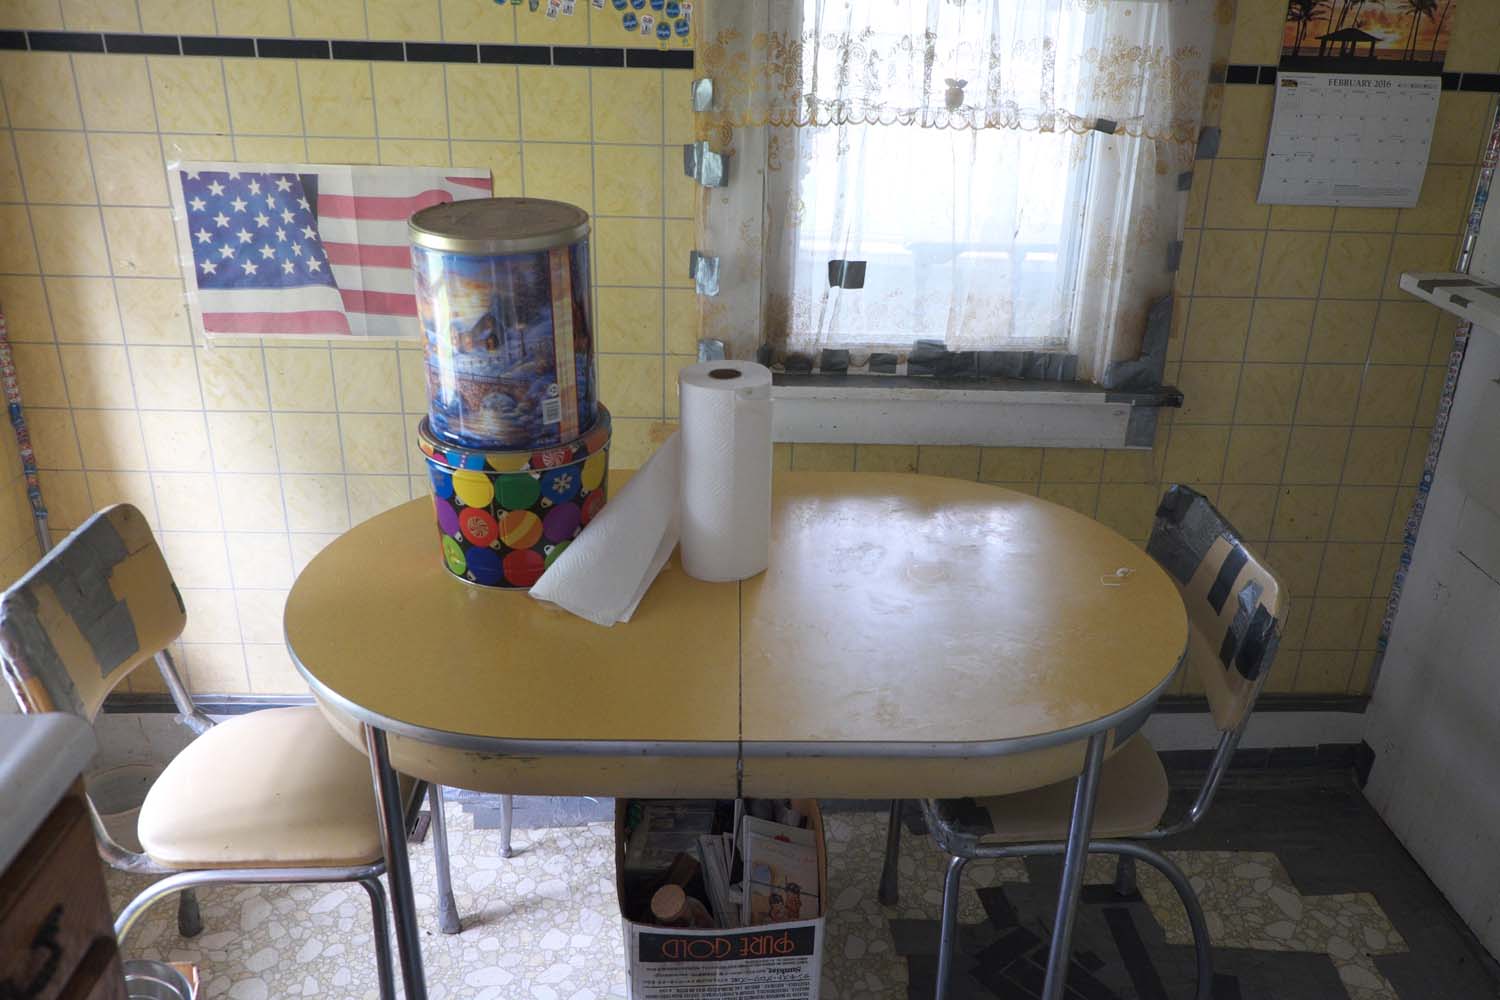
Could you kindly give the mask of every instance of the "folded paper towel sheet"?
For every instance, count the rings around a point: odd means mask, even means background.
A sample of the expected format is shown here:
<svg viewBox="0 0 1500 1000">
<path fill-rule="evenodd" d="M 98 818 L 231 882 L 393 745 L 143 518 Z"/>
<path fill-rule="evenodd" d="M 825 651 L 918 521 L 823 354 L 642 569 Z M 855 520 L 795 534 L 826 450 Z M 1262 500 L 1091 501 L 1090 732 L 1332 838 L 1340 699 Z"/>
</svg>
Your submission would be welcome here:
<svg viewBox="0 0 1500 1000">
<path fill-rule="evenodd" d="M 590 621 L 606 626 L 629 621 L 645 594 L 679 542 L 678 498 L 681 462 L 681 435 L 673 434 L 617 494 L 612 495 L 600 513 L 531 587 L 531 597 L 548 601 Z"/>
<path fill-rule="evenodd" d="M 699 580 L 721 582 L 745 579 L 766 570 L 769 553 L 771 498 L 771 372 L 760 364 L 722 360 L 686 367 L 679 376 L 681 430 L 670 437 L 531 587 L 530 594 L 603 626 L 628 621 L 680 541 L 683 570 Z"/>
</svg>

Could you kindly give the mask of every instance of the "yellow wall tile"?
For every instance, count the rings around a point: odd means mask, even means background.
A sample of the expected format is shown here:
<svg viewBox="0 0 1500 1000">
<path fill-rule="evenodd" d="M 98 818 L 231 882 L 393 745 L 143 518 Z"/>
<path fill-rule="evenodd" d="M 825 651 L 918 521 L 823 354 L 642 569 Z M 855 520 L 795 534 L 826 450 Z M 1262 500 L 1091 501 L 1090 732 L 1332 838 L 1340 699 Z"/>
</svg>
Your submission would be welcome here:
<svg viewBox="0 0 1500 1000">
<path fill-rule="evenodd" d="M 1402 479 L 1402 461 L 1405 454 L 1409 431 L 1402 427 L 1356 427 L 1353 432 L 1343 474 L 1343 483 L 1357 485 L 1375 485 L 1399 483 Z"/>
<path fill-rule="evenodd" d="M 463 141 L 451 142 L 453 166 L 487 168 L 491 171 L 493 193 L 496 197 L 519 196 L 524 193 L 520 143 Z"/>
<path fill-rule="evenodd" d="M 527 141 L 588 141 L 591 137 L 588 69 L 523 66 L 518 70 L 522 104 L 522 136 Z"/>
<path fill-rule="evenodd" d="M 303 127 L 298 91 L 297 64 L 289 60 L 253 59 L 228 59 L 223 63 L 231 116 L 235 133 L 253 134 L 301 134 Z"/>
<path fill-rule="evenodd" d="M 227 532 L 224 536 L 235 588 L 286 590 L 293 582 L 291 558 L 282 517 L 266 517 L 264 522 L 274 526 L 269 528 Z M 279 486 L 272 477 L 248 477 L 253 484 L 258 479 L 269 484 L 262 504 L 246 505 L 245 513 L 251 514 L 258 510 L 268 510 L 280 515 Z M 257 495 L 257 490 L 243 482 L 235 482 L 238 489 L 226 491 L 225 512 L 226 524 L 232 528 L 242 526 L 229 512 L 227 496 L 250 497 Z"/>
<path fill-rule="evenodd" d="M 165 179 L 165 172 L 159 136 L 145 134 L 89 133 L 88 147 L 98 185 L 98 196 L 101 203 L 108 205 L 145 205 L 166 206 L 170 204 Z"/>
<path fill-rule="evenodd" d="M 31 275 L 0 275 L 0 301 L 5 313 L 9 339 L 14 343 L 29 342 L 48 342 L 53 339 L 52 326 L 42 279 Z"/>
<path fill-rule="evenodd" d="M 918 447 L 909 445 L 856 445 L 855 470 L 863 472 L 914 473 L 918 471 Z"/>
<path fill-rule="evenodd" d="M 602 285 L 659 285 L 662 280 L 663 237 L 661 223 L 652 220 L 597 218 L 594 230 L 594 252 L 597 263 L 597 282 Z"/>
<path fill-rule="evenodd" d="M 1098 482 L 1102 474 L 1104 452 L 1092 449 L 1047 448 L 1043 451 L 1040 478 L 1043 482 Z"/>
<path fill-rule="evenodd" d="M 273 473 L 278 470 L 273 423 L 269 412 L 210 412 L 205 413 L 215 468 L 220 472 L 235 473 Z"/>
<path fill-rule="evenodd" d="M 1235 19 L 1231 37 L 1229 60 L 1234 63 L 1275 64 L 1279 57 L 1285 8 L 1265 0 L 1243 0 L 1235 6 Z"/>
<path fill-rule="evenodd" d="M 61 470 L 82 468 L 81 459 L 72 417 L 69 410 L 36 408 L 27 412 L 27 422 L 39 468 Z"/>
<path fill-rule="evenodd" d="M 1340 207 L 1336 210 L 1333 228 L 1337 232 L 1350 232 L 1388 233 L 1394 230 L 1399 216 L 1399 210 L 1387 208 L 1366 208 Z"/>
<path fill-rule="evenodd" d="M 85 126 L 91 129 L 154 132 L 157 128 L 151 85 L 145 57 L 130 55 L 89 55 L 74 56 L 74 67 Z"/>
<path fill-rule="evenodd" d="M 412 493 L 407 479 L 399 476 L 353 475 L 347 477 L 346 486 L 352 522 L 356 524 L 411 499 Z M 424 492 L 429 486 L 424 482 L 422 488 Z"/>
<path fill-rule="evenodd" d="M 195 643 L 182 645 L 179 664 L 190 692 L 197 694 L 213 692 L 243 692 L 249 690 L 244 667 L 243 648 L 236 644 Z"/>
<path fill-rule="evenodd" d="M 76 471 L 43 471 L 39 475 L 40 486 L 47 501 L 49 517 L 49 529 L 56 531 L 70 531 L 80 525 L 93 511 L 92 501 L 89 497 L 84 473 Z"/>
<path fill-rule="evenodd" d="M 303 115 L 308 134 L 320 136 L 375 136 L 374 102 L 370 67 L 367 63 L 321 60 L 305 60 L 297 63 Z"/>
<path fill-rule="evenodd" d="M 112 279 L 88 277 L 79 278 L 49 277 L 46 281 L 47 298 L 51 306 L 54 327 L 58 342 L 79 343 L 120 342 L 122 336 Z"/>
<path fill-rule="evenodd" d="M 140 405 L 147 408 L 201 411 L 204 407 L 200 391 L 194 349 L 189 346 L 133 346 L 128 351 L 136 395 Z"/>
<path fill-rule="evenodd" d="M 1373 301 L 1351 301 L 1325 300 L 1317 303 L 1307 361 L 1315 362 L 1363 363 L 1367 357 L 1379 304 Z"/>
<path fill-rule="evenodd" d="M 1214 362 L 1210 363 L 1183 363 L 1174 381 L 1183 390 L 1185 401 L 1176 418 L 1178 424 L 1201 423 L 1229 423 L 1235 411 L 1236 398 L 1240 377 L 1240 365 Z"/>
<path fill-rule="evenodd" d="M 185 590 L 182 594 L 183 605 L 187 613 L 187 623 L 182 635 L 182 641 L 190 643 L 233 643 L 239 641 L 239 624 L 235 608 L 233 591 L 215 591 Z"/>
<path fill-rule="evenodd" d="M 214 0 L 218 29 L 221 34 L 230 35 L 289 36 L 292 30 L 289 9 L 286 4 L 266 3 L 262 0 Z"/>
<path fill-rule="evenodd" d="M 1264 155 L 1272 108 L 1273 89 L 1256 85 L 1230 85 L 1225 87 L 1225 100 L 1219 125 L 1221 133 L 1219 158 L 1258 158 Z"/>
<path fill-rule="evenodd" d="M 291 531 L 340 532 L 348 529 L 350 522 L 343 475 L 296 475 L 282 477 L 282 486 L 285 499 L 288 525 Z"/>
<path fill-rule="evenodd" d="M 676 355 L 668 354 L 663 357 L 664 364 L 662 393 L 663 391 L 664 414 L 667 419 L 674 420 L 678 418 L 680 409 L 679 390 L 679 379 L 681 370 L 697 362 L 696 355 Z"/>
<path fill-rule="evenodd" d="M 1343 691 L 1353 667 L 1354 651 L 1317 650 L 1301 652 L 1294 690 L 1298 692 L 1320 692 Z"/>
<path fill-rule="evenodd" d="M 1325 551 L 1317 588 L 1318 596 L 1341 597 L 1369 597 L 1373 591 L 1381 555 L 1381 546 L 1377 544 L 1347 543 L 1329 543 Z"/>
<path fill-rule="evenodd" d="M 88 471 L 86 475 L 86 481 L 92 504 L 96 510 L 118 503 L 128 503 L 139 509 L 155 529 L 161 525 L 149 474 L 141 471 Z"/>
<path fill-rule="evenodd" d="M 1441 312 L 1427 303 L 1409 301 L 1405 302 L 1382 302 L 1379 308 L 1369 358 L 1372 363 L 1397 363 L 1420 364 L 1428 361 Z"/>
<path fill-rule="evenodd" d="M 198 354 L 200 382 L 206 408 L 210 410 L 263 410 L 268 408 L 267 373 L 260 348 L 215 347 Z"/>
<path fill-rule="evenodd" d="M 99 210 L 95 208 L 33 205 L 31 209 L 32 226 L 36 239 L 42 273 L 49 274 L 108 275 L 110 270 Z"/>
<path fill-rule="evenodd" d="M 1350 428 L 1299 425 L 1292 428 L 1286 460 L 1282 475 L 1282 482 L 1290 484 L 1335 484 L 1339 482 L 1350 435 Z"/>
<path fill-rule="evenodd" d="M 979 479 L 992 482 L 1040 481 L 1044 449 L 1036 448 L 982 448 L 981 453 Z"/>
<path fill-rule="evenodd" d="M 211 471 L 212 463 L 205 420 L 201 412 L 148 411 L 140 412 L 141 431 L 145 442 L 148 463 L 152 471 Z"/>
<path fill-rule="evenodd" d="M 0 87 L 4 91 L 10 124 L 16 128 L 57 129 L 75 129 L 83 127 L 68 54 L 43 52 L 0 52 Z"/>
<path fill-rule="evenodd" d="M 216 531 L 222 527 L 214 477 L 207 473 L 181 473 L 159 472 L 152 474 L 152 482 L 162 523 L 186 531 Z"/>
<path fill-rule="evenodd" d="M 20 234 L 23 238 L 0 239 L 0 270 L 12 273 L 35 273 L 39 268 L 33 240 L 23 237 L 32 231 L 26 206 L 17 204 L 0 204 L 0 230 L 8 234 Z"/>
<path fill-rule="evenodd" d="M 662 192 L 663 184 L 661 150 L 655 146 L 621 146 L 594 146 L 595 207 L 599 215 L 644 216 L 658 216 L 662 214 Z"/>
<path fill-rule="evenodd" d="M 274 412 L 273 419 L 280 470 L 289 473 L 340 473 L 345 471 L 340 446 L 339 417 L 332 413 L 288 412 Z"/>
<path fill-rule="evenodd" d="M 0 200 L 17 203 L 26 201 L 22 190 L 21 173 L 12 144 L 4 143 L 0 145 Z"/>
<path fill-rule="evenodd" d="M 1429 164 L 1425 174 L 1418 204 L 1414 208 L 1402 210 L 1398 219 L 1398 231 L 1405 233 L 1458 233 L 1463 228 L 1474 193 L 1474 169 L 1468 165 L 1458 166 Z"/>
<path fill-rule="evenodd" d="M 448 113 L 452 137 L 466 139 L 517 139 L 520 133 L 517 76 L 515 67 L 482 65 L 474 66 L 451 65 L 446 67 Z"/>
<path fill-rule="evenodd" d="M 444 138 L 448 137 L 447 108 L 444 103 L 443 65 L 437 64 L 379 62 L 372 65 L 378 130 L 381 137 Z"/>
<path fill-rule="evenodd" d="M 594 141 L 604 143 L 646 143 L 657 144 L 663 141 L 663 94 L 661 74 L 630 69 L 595 69 L 590 69 Z M 688 104 L 686 92 L 677 96 L 679 103 Z"/>
<path fill-rule="evenodd" d="M 342 412 L 365 412 L 402 413 L 401 392 L 397 372 L 397 359 L 394 350 L 350 350 L 334 352 L 332 360 L 336 408 Z"/>
<path fill-rule="evenodd" d="M 367 36 L 364 0 L 290 0 L 291 16 L 293 31 L 296 36 L 307 38 L 363 38 Z"/>
<path fill-rule="evenodd" d="M 339 422 L 345 465 L 348 472 L 354 474 L 405 473 L 407 468 L 405 440 L 403 434 L 404 418 L 399 414 L 369 413 L 340 413 Z"/>
<path fill-rule="evenodd" d="M 308 138 L 308 159 L 315 163 L 380 163 L 380 149 L 374 139 L 326 139 Z"/>
<path fill-rule="evenodd" d="M 1291 298 L 1307 298 L 1317 296 L 1321 279 L 1325 280 L 1322 266 L 1330 244 L 1329 237 L 1320 233 L 1296 232 L 1272 232 L 1267 235 L 1258 284 L 1258 294 L 1265 296 Z M 1324 294 L 1334 294 L 1325 288 Z"/>
<path fill-rule="evenodd" d="M 227 135 L 165 133 L 161 136 L 164 156 L 168 164 L 178 164 L 186 160 L 234 160 L 234 141 Z"/>
<path fill-rule="evenodd" d="M 1300 230 L 1326 232 L 1331 228 L 1335 213 L 1335 208 L 1323 206 L 1276 205 L 1271 207 L 1269 227 L 1274 230 Z"/>
<path fill-rule="evenodd" d="M 450 146 L 446 141 L 438 140 L 406 139 L 389 140 L 383 139 L 379 143 L 379 163 L 387 165 L 425 166 L 441 166 L 450 164 Z"/>
<path fill-rule="evenodd" d="M 1494 72 L 1497 68 L 1497 51 L 1493 41 L 1500 29 L 1500 9 L 1490 4 L 1479 3 L 1458 7 L 1444 67 L 1449 71 L 1478 72 Z"/>
<path fill-rule="evenodd" d="M 701 330 L 698 298 L 695 291 L 688 289 L 667 288 L 664 293 L 667 349 L 674 353 L 694 353 Z"/>
<path fill-rule="evenodd" d="M 598 310 L 595 322 L 598 332 L 598 350 L 611 353 L 661 353 L 663 349 L 663 296 L 659 290 L 646 288 L 599 288 L 598 293 Z"/>
<path fill-rule="evenodd" d="M 1298 424 L 1347 425 L 1352 422 L 1360 390 L 1361 368 L 1353 365 L 1309 365 L 1305 371 L 1296 417 Z"/>
<path fill-rule="evenodd" d="M 1362 425 L 1409 425 L 1413 420 L 1425 369 L 1416 366 L 1372 365 L 1365 370 L 1363 383 L 1358 400 L 1356 422 Z"/>
<path fill-rule="evenodd" d="M 797 444 L 792 446 L 791 469 L 799 471 L 853 471 L 855 460 L 855 446 L 847 444 Z"/>
<path fill-rule="evenodd" d="M 626 417 L 660 417 L 663 413 L 662 373 L 664 360 L 658 356 L 630 355 L 601 355 L 598 359 L 600 386 L 600 398 L 609 406 L 611 413 Z"/>
<path fill-rule="evenodd" d="M 142 30 L 151 33 L 213 35 L 216 30 L 212 0 L 136 0 L 141 20 Z"/>
<path fill-rule="evenodd" d="M 1234 418 L 1236 423 L 1253 424 L 1288 424 L 1292 422 L 1303 371 L 1301 365 L 1273 364 L 1248 364 L 1244 366 Z"/>
<path fill-rule="evenodd" d="M 1254 542 L 1263 542 L 1269 538 L 1278 489 L 1269 485 L 1246 485 L 1226 484 L 1220 490 L 1217 507 L 1233 525 L 1244 539 Z"/>
<path fill-rule="evenodd" d="M 1170 481 L 1189 484 L 1219 482 L 1229 439 L 1229 428 L 1217 426 L 1174 426 L 1171 431 L 1164 469 L 1164 477 Z"/>
<path fill-rule="evenodd" d="M 12 0 L 0 7 L 0 26 L 9 29 L 60 29 L 64 26 L 60 7 L 56 0 Z"/>
<path fill-rule="evenodd" d="M 56 347 L 51 344 L 13 344 L 12 349 L 13 358 L 18 374 L 18 378 L 24 386 L 24 399 L 26 404 L 34 406 L 69 406 L 64 379 Z"/>
<path fill-rule="evenodd" d="M 1200 298 L 1193 300 L 1187 323 L 1183 359 L 1189 361 L 1239 361 L 1244 354 L 1254 300 L 1247 298 Z"/>
<path fill-rule="evenodd" d="M 504 6 L 495 4 L 492 0 L 442 0 L 441 13 L 444 38 L 451 41 L 505 43 L 515 41 L 515 13 Z"/>
<path fill-rule="evenodd" d="M 1235 426 L 1230 437 L 1223 469 L 1223 482 L 1228 483 L 1253 484 L 1272 484 L 1280 481 L 1290 433 L 1286 426 Z M 1174 442 L 1181 429 L 1173 427 Z"/>
<path fill-rule="evenodd" d="M 221 133 L 230 130 L 223 65 L 217 58 L 164 57 L 150 57 L 148 62 L 160 128 L 165 132 L 194 133 L 198 132 Z"/>
<path fill-rule="evenodd" d="M 1266 234 L 1258 232 L 1219 230 L 1204 230 L 1200 246 L 1194 290 L 1197 295 L 1244 296 L 1253 294 Z"/>
<path fill-rule="evenodd" d="M 1344 542 L 1377 542 L 1385 539 L 1392 512 L 1396 490 L 1392 487 L 1367 487 L 1345 486 L 1340 489 L 1330 529 L 1330 540 Z"/>
<path fill-rule="evenodd" d="M 931 446 L 923 445 L 918 448 L 918 471 L 923 474 L 974 480 L 978 473 L 980 458 L 980 449 L 976 447 L 952 446 Z"/>
<path fill-rule="evenodd" d="M 1279 541 L 1309 541 L 1320 540 L 1326 537 L 1337 491 L 1337 487 L 1321 485 L 1294 485 L 1282 487 L 1272 526 L 1272 539 Z"/>
<path fill-rule="evenodd" d="M 107 206 L 102 209 L 113 274 L 120 276 L 143 276 L 170 277 L 178 274 L 177 253 L 170 208 L 132 208 Z"/>
<path fill-rule="evenodd" d="M 125 339 L 132 343 L 189 343 L 191 339 L 187 321 L 181 281 L 177 279 L 138 278 L 130 280 L 116 280 L 115 287 Z"/>
<path fill-rule="evenodd" d="M 1244 160 L 1225 159 L 1215 161 L 1206 209 L 1205 222 L 1208 227 L 1234 229 L 1263 229 L 1267 222 L 1270 209 L 1255 202 L 1263 166 L 1259 160 Z"/>
<path fill-rule="evenodd" d="M 1042 499 L 1068 508 L 1088 517 L 1094 517 L 1097 511 L 1099 487 L 1097 484 L 1060 484 L 1042 482 L 1039 487 L 1037 495 Z"/>
<path fill-rule="evenodd" d="M 1402 273 L 1416 271 L 1450 271 L 1456 262 L 1459 243 L 1457 236 L 1447 235 L 1403 235 L 1396 236 L 1392 245 L 1383 288 L 1378 294 L 1385 298 L 1404 300 L 1405 294 L 1399 288 L 1399 278 Z"/>
<path fill-rule="evenodd" d="M 1129 538 L 1138 540 L 1146 538 L 1150 533 L 1156 508 L 1160 499 L 1157 489 L 1151 484 L 1137 483 L 1133 484 L 1104 484 L 1099 487 L 1097 511 L 1098 520 Z"/>
<path fill-rule="evenodd" d="M 264 351 L 271 406 L 272 410 L 321 411 L 335 410 L 335 398 L 331 363 L 328 353 L 314 348 L 268 348 Z"/>
<path fill-rule="evenodd" d="M 1432 137 L 1429 158 L 1431 163 L 1450 163 L 1471 164 L 1477 162 L 1483 149 L 1486 130 L 1493 115 L 1491 95 L 1482 93 L 1443 92 L 1440 97 L 1439 110 Z"/>
<path fill-rule="evenodd" d="M 526 142 L 523 147 L 525 193 L 527 197 L 549 198 L 575 204 L 592 214 L 594 182 L 592 154 L 589 146 L 582 144 L 569 144 Z"/>
<path fill-rule="evenodd" d="M 366 0 L 366 14 L 370 38 L 378 39 L 432 41 L 441 38 L 438 4 L 435 0 Z"/>
</svg>

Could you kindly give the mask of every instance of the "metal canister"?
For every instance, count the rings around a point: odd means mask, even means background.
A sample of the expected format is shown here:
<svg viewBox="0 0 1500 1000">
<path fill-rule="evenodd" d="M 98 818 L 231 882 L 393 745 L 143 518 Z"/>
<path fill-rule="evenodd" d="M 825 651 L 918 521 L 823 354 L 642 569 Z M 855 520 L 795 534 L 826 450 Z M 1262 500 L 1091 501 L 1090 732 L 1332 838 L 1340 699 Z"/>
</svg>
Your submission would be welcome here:
<svg viewBox="0 0 1500 1000">
<path fill-rule="evenodd" d="M 430 426 L 434 434 L 460 447 L 488 450 L 534 449 L 571 442 L 594 426 L 597 412 L 597 379 L 589 301 L 589 216 L 581 208 L 561 202 L 520 197 L 449 202 L 419 211 L 409 220 L 418 312 L 424 334 Z"/>
</svg>

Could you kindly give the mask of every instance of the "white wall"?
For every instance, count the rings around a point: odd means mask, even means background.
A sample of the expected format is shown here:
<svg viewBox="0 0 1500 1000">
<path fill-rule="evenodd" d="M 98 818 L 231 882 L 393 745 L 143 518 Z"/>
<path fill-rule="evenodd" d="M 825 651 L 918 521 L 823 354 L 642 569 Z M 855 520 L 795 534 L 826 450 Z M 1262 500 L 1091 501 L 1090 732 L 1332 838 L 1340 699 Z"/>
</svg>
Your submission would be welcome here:
<svg viewBox="0 0 1500 1000">
<path fill-rule="evenodd" d="M 1492 954 L 1500 955 L 1500 816 L 1500 550 L 1500 478 L 1492 474 L 1500 461 L 1500 333 L 1476 329 L 1472 336 L 1440 462 L 1388 650 L 1368 714 L 1367 739 L 1377 755 L 1365 794 Z"/>
</svg>

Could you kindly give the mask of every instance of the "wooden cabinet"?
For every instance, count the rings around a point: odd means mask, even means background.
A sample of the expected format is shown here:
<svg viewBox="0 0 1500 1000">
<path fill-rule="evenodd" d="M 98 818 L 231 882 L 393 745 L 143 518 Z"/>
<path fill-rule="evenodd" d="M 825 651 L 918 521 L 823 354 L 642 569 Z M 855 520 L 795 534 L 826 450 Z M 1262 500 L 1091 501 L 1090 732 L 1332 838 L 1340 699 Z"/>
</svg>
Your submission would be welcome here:
<svg viewBox="0 0 1500 1000">
<path fill-rule="evenodd" d="M 0 999 L 15 1000 L 126 1000 L 126 992 L 100 863 L 86 810 L 77 792 L 65 796 L 42 823 L 0 879 Z"/>
</svg>

